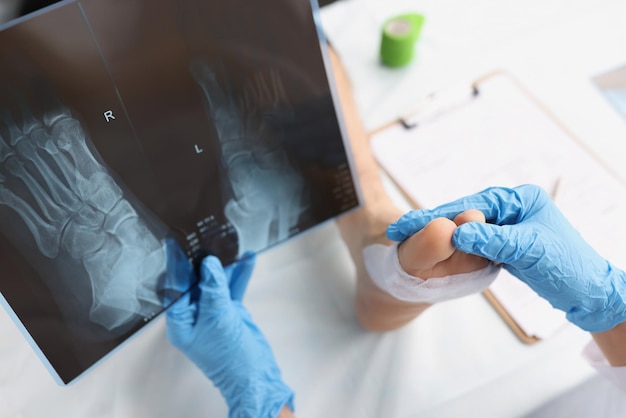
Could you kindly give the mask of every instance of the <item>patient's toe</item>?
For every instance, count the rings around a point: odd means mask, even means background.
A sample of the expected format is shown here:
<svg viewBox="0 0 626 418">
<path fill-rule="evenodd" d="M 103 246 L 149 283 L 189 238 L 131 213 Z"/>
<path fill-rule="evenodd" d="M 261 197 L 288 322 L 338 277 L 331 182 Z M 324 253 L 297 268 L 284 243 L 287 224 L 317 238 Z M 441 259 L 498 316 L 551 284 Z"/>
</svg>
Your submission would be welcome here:
<svg viewBox="0 0 626 418">
<path fill-rule="evenodd" d="M 452 221 L 446 218 L 437 218 L 427 224 L 424 228 L 401 243 L 398 249 L 398 255 L 400 264 L 405 271 L 411 275 L 424 278 L 429 277 L 432 269 L 435 265 L 451 257 L 455 250 L 452 244 L 452 234 L 457 225 Z"/>
</svg>

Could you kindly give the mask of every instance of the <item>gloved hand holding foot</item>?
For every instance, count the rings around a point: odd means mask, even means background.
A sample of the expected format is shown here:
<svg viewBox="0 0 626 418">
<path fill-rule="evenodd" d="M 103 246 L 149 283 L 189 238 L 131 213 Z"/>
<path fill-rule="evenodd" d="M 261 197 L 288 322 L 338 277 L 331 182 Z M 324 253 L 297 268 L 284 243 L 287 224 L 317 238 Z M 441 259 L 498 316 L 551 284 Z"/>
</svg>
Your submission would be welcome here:
<svg viewBox="0 0 626 418">
<path fill-rule="evenodd" d="M 293 391 L 282 381 L 280 371 L 268 343 L 241 302 L 254 266 L 255 255 L 247 252 L 239 262 L 224 269 L 218 259 L 211 255 L 202 261 L 200 272 L 201 276 L 198 288 L 187 294 L 166 311 L 168 337 L 171 343 L 182 351 L 218 388 L 228 404 L 230 417 L 276 418 L 286 404 L 293 412 Z"/>
<path fill-rule="evenodd" d="M 525 185 L 513 188 L 489 188 L 479 193 L 459 199 L 431 210 L 419 210 L 408 213 L 389 226 L 387 233 L 389 239 L 402 241 L 421 229 L 430 221 L 439 217 L 451 218 L 468 209 L 478 209 L 484 213 L 487 223 L 471 222 L 458 226 L 453 235 L 453 245 L 460 251 L 484 257 L 495 262 L 502 263 L 504 268 L 528 285 L 555 307 L 566 312 L 567 319 L 586 331 L 599 332 L 608 330 L 626 321 L 626 273 L 602 257 L 589 245 L 555 205 L 548 194 L 538 186 Z"/>
</svg>

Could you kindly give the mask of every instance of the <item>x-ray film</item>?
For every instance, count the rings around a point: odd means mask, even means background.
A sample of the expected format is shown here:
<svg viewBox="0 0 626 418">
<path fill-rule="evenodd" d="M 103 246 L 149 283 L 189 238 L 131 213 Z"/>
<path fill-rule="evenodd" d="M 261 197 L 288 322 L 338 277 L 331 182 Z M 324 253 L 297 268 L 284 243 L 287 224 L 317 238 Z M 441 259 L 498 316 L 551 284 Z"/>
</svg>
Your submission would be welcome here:
<svg viewBox="0 0 626 418">
<path fill-rule="evenodd" d="M 218 256 L 226 266 L 247 250 L 261 252 L 360 205 L 326 70 L 324 45 L 314 19 L 316 5 L 288 0 L 137 0 L 13 1 L 0 11 L 0 131 L 0 287 L 2 303 L 59 382 L 71 383 L 133 336 L 194 284 L 193 266 L 209 253 Z"/>
</svg>

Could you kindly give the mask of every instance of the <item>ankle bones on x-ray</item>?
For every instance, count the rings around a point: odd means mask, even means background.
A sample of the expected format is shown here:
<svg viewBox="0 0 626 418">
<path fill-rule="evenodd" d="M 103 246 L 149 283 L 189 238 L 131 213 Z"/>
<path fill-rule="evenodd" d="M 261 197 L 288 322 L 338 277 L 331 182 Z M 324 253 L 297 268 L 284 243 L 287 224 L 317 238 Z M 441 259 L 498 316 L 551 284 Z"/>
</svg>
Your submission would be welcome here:
<svg viewBox="0 0 626 418">
<path fill-rule="evenodd" d="M 486 267 L 476 271 L 426 280 L 410 275 L 401 267 L 398 257 L 398 244 L 387 246 L 375 244 L 363 249 L 364 262 L 368 273 L 376 285 L 383 291 L 400 300 L 411 302 L 436 303 L 477 293 L 487 288 L 497 277 L 500 268 L 491 263 Z"/>
<path fill-rule="evenodd" d="M 0 126 L 4 127 L 5 137 L 0 136 L 0 205 L 6 205 L 18 214 L 30 232 L 41 254 L 50 259 L 72 258 L 76 267 L 81 266 L 88 274 L 92 294 L 84 297 L 93 299 L 88 318 L 110 330 L 125 324 L 138 316 L 149 315 L 160 302 L 156 294 L 157 281 L 165 269 L 165 247 L 150 231 L 124 196 L 121 189 L 89 150 L 85 134 L 78 120 L 74 119 L 67 108 L 47 112 L 39 121 L 28 109 L 23 110 L 21 128 L 7 111 L 0 113 Z M 48 282 L 49 287 L 62 284 Z"/>
<path fill-rule="evenodd" d="M 190 65 L 191 72 L 204 94 L 209 116 L 215 126 L 220 144 L 222 156 L 234 196 L 229 199 L 224 209 L 226 217 L 237 231 L 239 242 L 239 255 L 248 250 L 261 250 L 274 243 L 288 238 L 300 215 L 309 206 L 304 194 L 305 185 L 300 175 L 292 166 L 283 149 L 262 137 L 262 118 L 253 117 L 263 105 L 271 107 L 287 102 L 280 77 L 276 71 L 272 71 L 268 77 L 257 75 L 245 90 L 239 107 L 230 93 L 221 87 L 214 72 L 204 60 L 196 59 Z"/>
</svg>

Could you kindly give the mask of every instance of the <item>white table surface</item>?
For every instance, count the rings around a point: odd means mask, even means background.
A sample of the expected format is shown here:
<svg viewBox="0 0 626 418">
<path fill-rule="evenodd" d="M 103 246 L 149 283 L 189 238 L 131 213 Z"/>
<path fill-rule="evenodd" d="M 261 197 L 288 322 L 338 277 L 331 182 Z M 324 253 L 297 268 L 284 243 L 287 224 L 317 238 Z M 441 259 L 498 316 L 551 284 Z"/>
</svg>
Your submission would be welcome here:
<svg viewBox="0 0 626 418">
<path fill-rule="evenodd" d="M 353 311 L 354 286 L 353 267 L 332 221 L 260 256 L 245 302 L 273 347 L 286 382 L 295 389 L 297 417 L 399 418 L 410 417 L 621 417 L 626 409 L 625 396 L 599 377 L 579 354 L 589 339 L 588 335 L 572 326 L 551 339 L 529 347 L 518 340 L 480 294 L 436 305 L 403 329 L 385 334 L 365 333 L 356 324 Z M 497 68 L 509 69 L 571 129 L 607 160 L 624 174 L 626 155 L 620 153 L 626 127 L 588 83 L 588 76 L 626 61 L 626 2 L 614 0 L 529 0 L 523 1 L 481 0 L 473 2 L 451 0 L 392 1 L 350 0 L 324 10 L 324 24 L 353 78 L 362 115 L 372 129 L 411 107 L 410 91 L 418 98 L 437 88 Z M 0 417 L 226 417 L 226 407 L 217 390 L 187 360 L 166 342 L 164 317 L 71 387 L 58 387 L 4 311 L 0 311 Z M 417 62 L 409 68 L 394 72 L 377 66 L 377 24 L 397 12 L 420 11 L 427 16 Z"/>
</svg>

